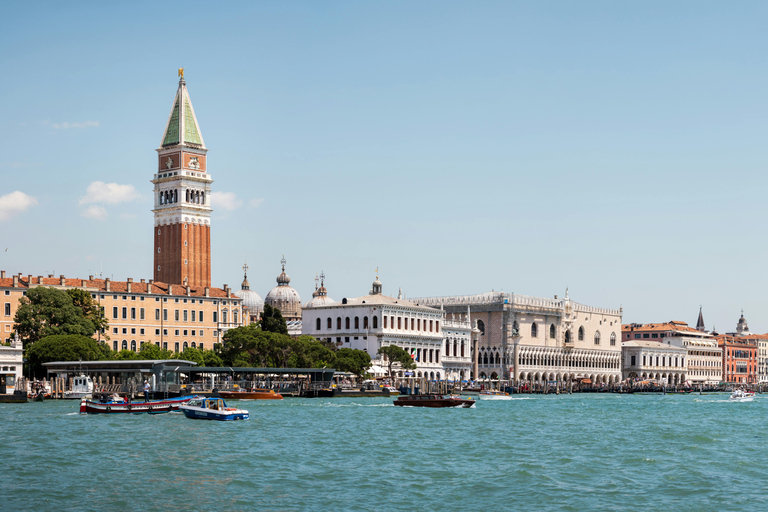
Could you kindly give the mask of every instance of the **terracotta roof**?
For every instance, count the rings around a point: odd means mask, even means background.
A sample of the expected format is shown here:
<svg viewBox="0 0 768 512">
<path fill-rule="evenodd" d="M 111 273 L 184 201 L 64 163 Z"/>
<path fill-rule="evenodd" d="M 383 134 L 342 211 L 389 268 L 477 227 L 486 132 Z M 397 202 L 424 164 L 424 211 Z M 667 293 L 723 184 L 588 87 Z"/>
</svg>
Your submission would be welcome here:
<svg viewBox="0 0 768 512">
<path fill-rule="evenodd" d="M 151 284 L 147 282 L 109 281 L 110 289 L 107 293 L 106 287 L 107 279 L 81 279 L 65 278 L 63 287 L 84 288 L 97 291 L 101 293 L 128 294 L 128 285 L 131 285 L 131 294 L 144 294 L 169 295 L 169 285 L 174 296 L 187 296 L 186 287 L 182 285 L 171 285 L 167 283 L 155 282 Z M 41 286 L 51 286 L 58 287 L 62 286 L 60 277 L 19 276 L 19 288 L 27 288 Z M 209 297 L 216 298 L 228 298 L 240 300 L 230 289 L 231 297 L 227 297 L 227 292 L 222 288 L 209 287 Z M 200 297 L 205 297 L 205 287 L 191 287 L 189 296 Z M 13 288 L 13 276 L 0 279 L 0 287 L 7 288 Z"/>
<path fill-rule="evenodd" d="M 669 321 L 671 322 L 659 323 L 654 323 L 644 324 L 638 327 L 634 327 L 630 324 L 626 324 L 622 325 L 622 332 L 645 332 L 654 331 L 658 332 L 663 331 L 674 331 L 697 332 L 699 331 L 689 326 L 685 322 L 675 321 Z"/>
</svg>

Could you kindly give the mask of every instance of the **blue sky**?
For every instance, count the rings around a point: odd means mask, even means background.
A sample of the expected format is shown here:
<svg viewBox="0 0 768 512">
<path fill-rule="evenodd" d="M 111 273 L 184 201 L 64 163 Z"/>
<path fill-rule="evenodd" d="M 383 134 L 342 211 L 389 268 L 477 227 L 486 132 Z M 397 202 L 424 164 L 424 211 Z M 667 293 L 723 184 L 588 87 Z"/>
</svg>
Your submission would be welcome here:
<svg viewBox="0 0 768 512">
<path fill-rule="evenodd" d="M 177 86 L 176 69 L 182 67 L 207 147 L 215 197 L 212 225 L 213 282 L 240 288 L 243 261 L 248 261 L 250 286 L 263 296 L 275 283 L 283 253 L 292 283 L 305 301 L 310 298 L 316 273 L 325 271 L 329 295 L 337 300 L 367 293 L 378 266 L 385 293 L 417 296 L 479 293 L 493 289 L 538 296 L 562 295 L 567 286 L 573 299 L 592 306 L 624 308 L 624 322 L 695 321 L 701 304 L 708 327 L 732 332 L 743 307 L 753 332 L 768 332 L 764 235 L 768 113 L 767 31 L 768 3 L 762 2 L 391 2 L 186 2 L 182 4 L 152 2 L 6 3 L 0 21 L 0 267 L 10 273 L 152 278 L 152 179 L 156 154 Z"/>
</svg>

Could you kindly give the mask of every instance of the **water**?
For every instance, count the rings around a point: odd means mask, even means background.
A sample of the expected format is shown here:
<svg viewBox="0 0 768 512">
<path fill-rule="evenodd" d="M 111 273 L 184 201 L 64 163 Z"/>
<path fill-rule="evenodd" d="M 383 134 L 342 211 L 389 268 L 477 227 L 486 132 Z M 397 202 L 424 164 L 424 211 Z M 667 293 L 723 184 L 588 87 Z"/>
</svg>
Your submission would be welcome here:
<svg viewBox="0 0 768 512">
<path fill-rule="evenodd" d="M 764 422 L 768 408 L 768 396 L 759 396 L 751 403 L 729 403 L 727 395 L 648 395 L 576 394 L 526 397 L 505 402 L 484 401 L 469 409 L 399 408 L 385 398 L 296 399 L 230 402 L 250 410 L 251 420 L 236 422 L 193 421 L 178 413 L 155 415 L 79 415 L 76 401 L 0 405 L 0 458 L 5 464 L 0 486 L 1 510 L 184 510 L 486 510 L 657 510 L 662 507 L 682 511 L 754 509 L 764 501 L 768 448 Z"/>
</svg>

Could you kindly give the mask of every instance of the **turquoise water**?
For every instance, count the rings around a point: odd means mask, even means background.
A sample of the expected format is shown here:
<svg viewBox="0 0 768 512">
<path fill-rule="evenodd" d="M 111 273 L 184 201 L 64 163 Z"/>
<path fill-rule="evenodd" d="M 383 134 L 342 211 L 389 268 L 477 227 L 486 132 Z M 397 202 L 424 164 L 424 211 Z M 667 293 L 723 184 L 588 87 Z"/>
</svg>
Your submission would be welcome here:
<svg viewBox="0 0 768 512">
<path fill-rule="evenodd" d="M 576 395 L 534 396 L 503 402 L 484 401 L 469 409 L 398 408 L 385 398 L 296 399 L 230 402 L 251 411 L 250 421 L 214 422 L 189 420 L 179 413 L 156 415 L 79 415 L 76 401 L 0 405 L 2 428 L 0 455 L 5 467 L 0 482 L 1 510 L 276 510 L 540 510 L 711 510 L 766 509 L 768 438 L 765 425 L 768 394 L 750 403 L 729 403 L 726 395 Z"/>
</svg>

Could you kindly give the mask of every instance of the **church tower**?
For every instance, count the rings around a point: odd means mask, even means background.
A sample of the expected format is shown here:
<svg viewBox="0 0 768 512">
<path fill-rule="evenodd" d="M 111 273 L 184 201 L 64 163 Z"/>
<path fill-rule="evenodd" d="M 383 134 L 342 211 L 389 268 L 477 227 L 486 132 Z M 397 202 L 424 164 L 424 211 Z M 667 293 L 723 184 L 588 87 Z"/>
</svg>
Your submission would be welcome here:
<svg viewBox="0 0 768 512">
<path fill-rule="evenodd" d="M 210 219 L 211 215 L 210 198 L 212 180 L 207 171 L 207 150 L 192 106 L 181 67 L 178 88 L 158 152 L 158 168 L 153 180 L 154 188 L 154 280 L 171 284 L 187 285 L 194 288 L 211 286 Z"/>
</svg>

